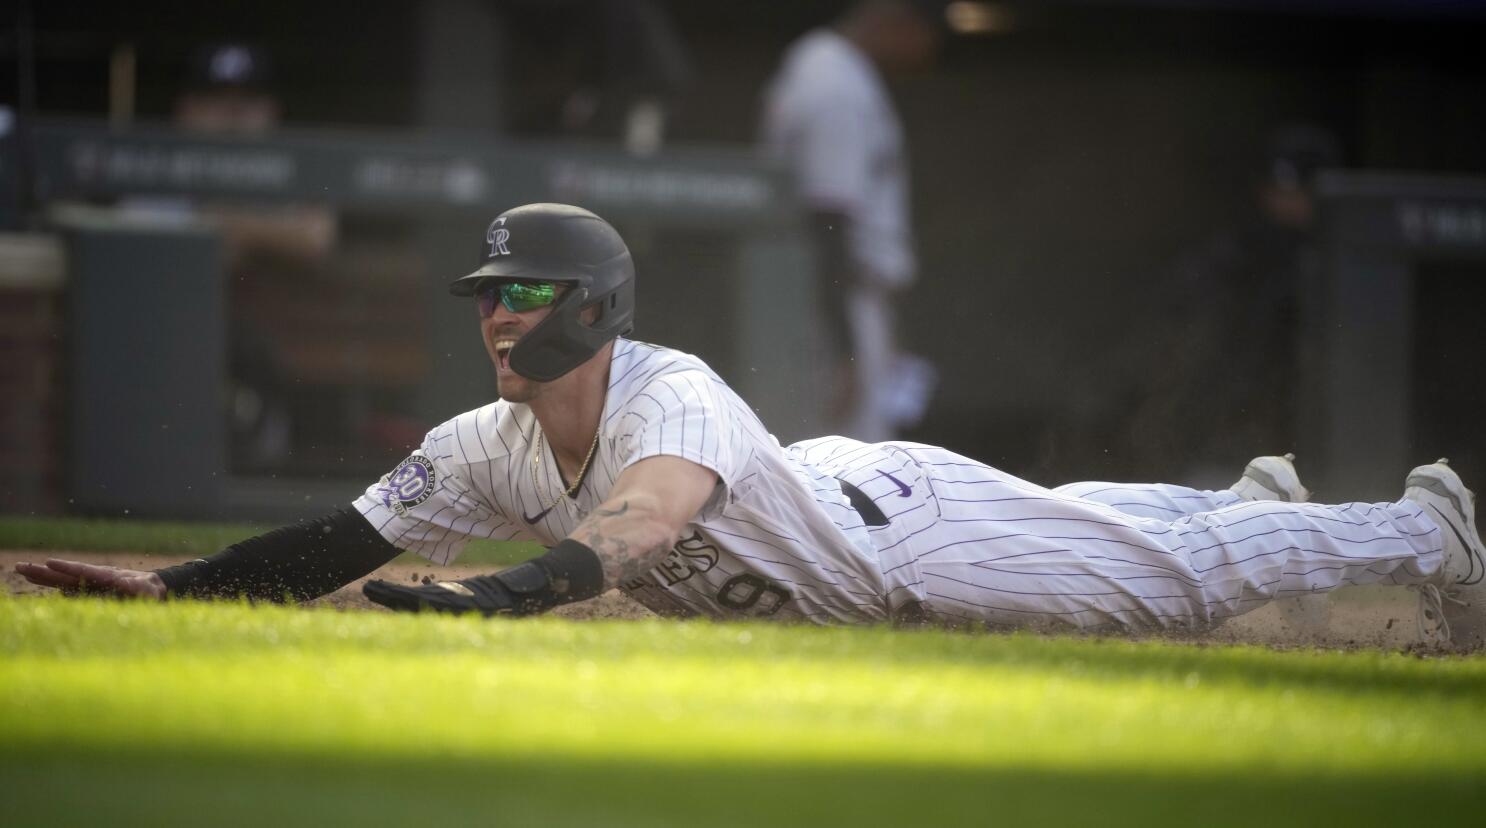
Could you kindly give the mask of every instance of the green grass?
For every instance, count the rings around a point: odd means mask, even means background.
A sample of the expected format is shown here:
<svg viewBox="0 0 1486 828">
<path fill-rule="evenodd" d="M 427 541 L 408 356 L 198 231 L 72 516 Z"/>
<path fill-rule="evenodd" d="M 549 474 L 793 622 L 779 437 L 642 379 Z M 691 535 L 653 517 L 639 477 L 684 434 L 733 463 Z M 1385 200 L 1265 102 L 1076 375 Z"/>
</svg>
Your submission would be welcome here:
<svg viewBox="0 0 1486 828">
<path fill-rule="evenodd" d="M 239 541 L 267 531 L 273 527 L 264 525 L 154 521 L 100 518 L 0 516 L 0 549 L 84 552 L 122 552 L 149 555 L 208 555 Z M 528 543 L 503 543 L 473 539 L 458 562 L 465 563 L 502 565 L 520 562 L 540 552 L 541 546 Z M 422 562 L 421 558 L 405 553 L 399 560 L 403 562 Z"/>
<path fill-rule="evenodd" d="M 0 548 L 79 551 L 115 551 L 145 554 L 205 554 L 265 531 L 270 527 L 244 524 L 201 523 L 103 519 L 14 516 L 0 517 Z"/>
<path fill-rule="evenodd" d="M 1293 652 L 1090 639 L 672 622 L 576 623 L 555 619 L 500 621 L 217 604 L 141 604 L 52 598 L 0 598 L 0 777 L 6 780 L 0 819 L 5 824 L 407 824 L 594 825 L 1393 824 L 1479 818 L 1486 794 L 1486 657 L 1424 659 L 1374 652 Z"/>
</svg>

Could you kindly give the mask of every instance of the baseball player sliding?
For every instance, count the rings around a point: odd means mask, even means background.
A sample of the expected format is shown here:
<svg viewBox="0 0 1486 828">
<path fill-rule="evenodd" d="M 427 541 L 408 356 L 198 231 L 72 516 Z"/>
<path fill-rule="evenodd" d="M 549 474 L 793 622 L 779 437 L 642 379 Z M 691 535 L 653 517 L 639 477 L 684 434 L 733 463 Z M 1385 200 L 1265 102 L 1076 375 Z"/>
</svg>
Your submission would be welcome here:
<svg viewBox="0 0 1486 828">
<path fill-rule="evenodd" d="M 409 549 L 441 565 L 456 559 L 469 538 L 536 539 L 550 548 L 535 560 L 488 575 L 416 587 L 371 580 L 363 587 L 368 598 L 397 610 L 526 615 L 618 588 L 660 614 L 846 623 L 918 620 L 981 625 L 1062 624 L 1084 629 L 1199 629 L 1282 597 L 1377 581 L 1418 589 L 1427 633 L 1477 646 L 1486 627 L 1486 567 L 1471 494 L 1444 461 L 1413 469 L 1399 502 L 1332 505 L 1285 502 L 1303 489 L 1286 457 L 1256 459 L 1231 491 L 1206 492 L 1168 485 L 1075 484 L 1051 491 L 938 447 L 902 442 L 868 444 L 832 436 L 781 447 L 746 404 L 697 357 L 624 338 L 633 328 L 635 273 L 626 245 L 611 225 L 580 207 L 535 203 L 496 217 L 482 239 L 480 269 L 451 283 L 451 293 L 476 299 L 483 342 L 496 372 L 501 400 L 455 417 L 429 433 L 421 447 L 349 507 L 241 542 L 211 557 L 150 573 L 55 560 L 16 567 L 33 583 L 65 589 L 152 597 L 245 596 L 269 600 L 310 599 L 345 585 Z"/>
</svg>

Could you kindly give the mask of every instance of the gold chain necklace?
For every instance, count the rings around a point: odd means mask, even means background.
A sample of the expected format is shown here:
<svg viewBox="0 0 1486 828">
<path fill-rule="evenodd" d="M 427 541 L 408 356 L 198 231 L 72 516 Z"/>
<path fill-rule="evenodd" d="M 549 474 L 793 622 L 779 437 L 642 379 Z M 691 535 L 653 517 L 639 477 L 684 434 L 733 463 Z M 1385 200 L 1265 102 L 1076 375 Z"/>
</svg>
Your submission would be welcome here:
<svg viewBox="0 0 1486 828">
<path fill-rule="evenodd" d="M 544 508 L 543 513 L 551 510 L 565 497 L 572 497 L 581 486 L 583 482 L 599 441 L 600 429 L 596 429 L 593 441 L 574 484 L 560 493 Z M 537 471 L 543 452 L 544 433 L 538 424 L 537 444 L 536 449 L 532 456 L 531 475 L 535 490 L 540 491 L 537 475 Z M 554 464 L 558 466 L 559 478 L 561 470 L 554 451 Z"/>
</svg>

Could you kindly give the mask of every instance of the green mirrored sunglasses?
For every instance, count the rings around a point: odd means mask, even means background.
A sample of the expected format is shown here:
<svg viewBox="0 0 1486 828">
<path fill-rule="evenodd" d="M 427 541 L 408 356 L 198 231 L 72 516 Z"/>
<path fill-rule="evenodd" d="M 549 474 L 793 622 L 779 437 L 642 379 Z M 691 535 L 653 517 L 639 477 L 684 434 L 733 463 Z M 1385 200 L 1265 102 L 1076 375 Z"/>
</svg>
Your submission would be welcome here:
<svg viewBox="0 0 1486 828">
<path fill-rule="evenodd" d="M 519 313 L 550 305 L 556 300 L 558 293 L 556 284 L 548 282 L 509 282 L 489 286 L 478 293 L 479 309 L 482 318 L 492 316 L 498 302 L 512 312 Z"/>
</svg>

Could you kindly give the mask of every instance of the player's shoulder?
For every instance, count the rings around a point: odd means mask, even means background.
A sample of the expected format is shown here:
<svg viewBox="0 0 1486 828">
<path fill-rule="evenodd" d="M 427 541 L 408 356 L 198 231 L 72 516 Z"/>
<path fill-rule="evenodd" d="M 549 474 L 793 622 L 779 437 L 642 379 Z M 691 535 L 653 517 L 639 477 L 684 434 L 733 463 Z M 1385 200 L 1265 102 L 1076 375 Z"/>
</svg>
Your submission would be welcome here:
<svg viewBox="0 0 1486 828">
<path fill-rule="evenodd" d="M 790 47 L 784 59 L 781 77 L 795 95 L 808 100 L 819 99 L 823 102 L 829 102 L 844 95 L 853 98 L 870 95 L 874 71 L 865 56 L 840 34 L 830 29 L 818 29 L 803 36 Z"/>
<path fill-rule="evenodd" d="M 801 72 L 826 68 L 841 68 L 850 66 L 858 52 L 844 36 L 828 26 L 806 32 L 790 44 L 784 56 L 785 65 Z"/>
<path fill-rule="evenodd" d="M 638 341 L 622 339 L 618 341 L 611 367 L 607 406 L 611 414 L 627 409 L 640 400 L 659 397 L 665 388 L 665 399 L 679 393 L 685 395 L 731 395 L 727 385 L 700 357 L 681 351 Z"/>
<path fill-rule="evenodd" d="M 611 393 L 680 374 L 695 373 L 720 382 L 715 372 L 698 356 L 674 349 L 630 339 L 618 339 L 610 369 L 609 389 Z"/>
<path fill-rule="evenodd" d="M 516 446 L 524 443 L 526 434 L 530 432 L 533 415 L 528 406 L 512 404 L 504 400 L 498 400 L 484 406 L 459 414 L 430 430 L 425 441 L 425 451 L 437 452 L 447 463 L 458 465 L 468 465 L 496 460 L 516 453 Z"/>
</svg>

